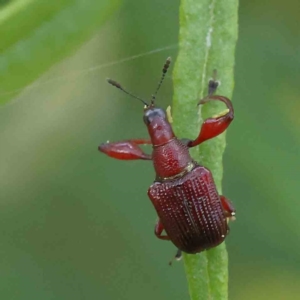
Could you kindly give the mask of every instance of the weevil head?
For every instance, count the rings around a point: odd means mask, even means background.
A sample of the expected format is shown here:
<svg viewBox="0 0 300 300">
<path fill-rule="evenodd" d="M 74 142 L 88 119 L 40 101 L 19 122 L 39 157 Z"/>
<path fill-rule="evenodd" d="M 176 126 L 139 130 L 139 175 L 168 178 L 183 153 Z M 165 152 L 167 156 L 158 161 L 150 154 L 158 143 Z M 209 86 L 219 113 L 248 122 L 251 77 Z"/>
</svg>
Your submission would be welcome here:
<svg viewBox="0 0 300 300">
<path fill-rule="evenodd" d="M 151 123 L 159 118 L 160 119 L 166 119 L 166 112 L 161 108 L 156 107 L 152 105 L 150 106 L 145 106 L 144 110 L 144 114 L 143 118 L 144 122 L 147 126 L 151 124 Z"/>
<path fill-rule="evenodd" d="M 145 106 L 144 111 L 143 119 L 146 126 L 147 126 L 148 130 L 153 146 L 158 146 L 166 143 L 170 140 L 174 138 L 174 134 L 171 125 L 168 120 L 167 117 L 165 110 L 161 108 L 157 107 L 153 104 L 149 106 Z"/>
<path fill-rule="evenodd" d="M 125 93 L 136 99 L 140 101 L 144 104 L 144 114 L 143 118 L 146 125 L 148 129 L 149 133 L 153 146 L 157 146 L 165 144 L 169 141 L 174 138 L 174 134 L 171 126 L 167 118 L 166 112 L 162 109 L 155 106 L 156 96 L 160 88 L 165 77 L 167 71 L 171 63 L 171 59 L 172 58 L 168 57 L 163 67 L 162 71 L 162 75 L 154 94 L 152 96 L 150 106 L 146 101 L 139 97 L 129 92 L 122 87 L 120 83 L 111 79 L 107 79 L 108 83 L 119 89 Z"/>
</svg>

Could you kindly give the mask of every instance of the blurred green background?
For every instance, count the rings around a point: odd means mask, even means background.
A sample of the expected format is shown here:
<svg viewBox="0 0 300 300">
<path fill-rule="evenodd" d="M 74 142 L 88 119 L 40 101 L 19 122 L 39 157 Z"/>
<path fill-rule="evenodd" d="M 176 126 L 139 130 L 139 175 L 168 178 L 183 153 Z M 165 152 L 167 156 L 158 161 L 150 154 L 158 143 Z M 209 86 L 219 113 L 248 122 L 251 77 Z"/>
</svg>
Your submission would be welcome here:
<svg viewBox="0 0 300 300">
<path fill-rule="evenodd" d="M 156 87 L 162 64 L 168 55 L 176 59 L 178 28 L 178 0 L 150 1 L 127 0 L 99 32 L 74 55 L 54 67 L 37 81 L 32 88 L 26 89 L 7 105 L 0 107 L 1 146 L 0 151 L 0 201 L 0 287 L 1 299 L 189 299 L 182 262 L 170 268 L 167 263 L 174 254 L 174 247 L 169 243 L 158 240 L 152 233 L 156 217 L 146 192 L 154 177 L 151 163 L 142 161 L 125 162 L 109 159 L 96 150 L 100 142 L 147 136 L 143 125 L 141 105 L 107 84 L 104 78 L 109 77 L 116 79 L 133 92 L 144 97 L 149 97 Z M 241 0 L 239 12 L 239 39 L 236 52 L 235 87 L 233 99 L 237 117 L 227 132 L 227 146 L 224 158 L 223 192 L 234 202 L 238 212 L 237 220 L 231 227 L 231 233 L 226 241 L 229 254 L 230 290 L 229 299 L 298 299 L 300 291 L 299 173 L 300 123 L 300 85 L 300 41 L 299 18 L 300 4 L 298 0 L 249 1 Z M 159 94 L 159 104 L 165 107 L 172 102 L 172 81 L 170 72 Z M 152 50 L 157 52 L 121 63 L 117 61 L 139 54 L 145 54 Z M 167 46 L 171 46 L 169 50 L 162 50 Z"/>
</svg>

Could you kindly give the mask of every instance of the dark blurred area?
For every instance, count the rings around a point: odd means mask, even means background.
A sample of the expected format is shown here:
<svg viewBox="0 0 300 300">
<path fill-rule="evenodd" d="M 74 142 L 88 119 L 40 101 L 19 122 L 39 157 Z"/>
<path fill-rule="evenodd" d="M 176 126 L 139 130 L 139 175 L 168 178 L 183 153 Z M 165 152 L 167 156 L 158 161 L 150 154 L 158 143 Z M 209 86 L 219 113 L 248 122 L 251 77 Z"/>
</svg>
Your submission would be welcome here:
<svg viewBox="0 0 300 300">
<path fill-rule="evenodd" d="M 132 92 L 143 97 L 150 97 L 158 82 L 162 65 L 168 55 L 176 59 L 177 47 L 163 51 L 164 46 L 177 45 L 179 1 L 146 1 L 128 0 L 99 33 L 73 56 L 51 70 L 9 104 L 0 108 L 1 143 L 0 152 L 1 167 L 0 252 L 1 299 L 174 299 L 189 299 L 182 262 L 169 267 L 168 262 L 176 251 L 170 243 L 158 240 L 153 233 L 156 215 L 146 193 L 155 176 L 150 162 L 143 161 L 125 162 L 110 159 L 98 152 L 97 147 L 102 141 L 145 137 L 147 133 L 142 121 L 142 105 L 107 84 L 104 78 L 109 77 L 118 80 Z M 300 58 L 299 0 L 250 1 L 242 0 L 239 11 L 239 37 L 236 54 L 234 102 L 236 117 L 227 133 L 227 146 L 224 158 L 223 192 L 237 207 L 237 221 L 231 225 L 231 232 L 226 241 L 229 254 L 229 299 L 257 300 L 298 299 L 300 291 L 300 273 L 299 192 L 300 104 L 299 100 Z M 172 80 L 170 71 L 159 94 L 158 101 L 164 108 L 172 102 Z M 145 54 L 152 50 L 158 51 L 122 62 L 117 61 L 139 54 Z"/>
</svg>

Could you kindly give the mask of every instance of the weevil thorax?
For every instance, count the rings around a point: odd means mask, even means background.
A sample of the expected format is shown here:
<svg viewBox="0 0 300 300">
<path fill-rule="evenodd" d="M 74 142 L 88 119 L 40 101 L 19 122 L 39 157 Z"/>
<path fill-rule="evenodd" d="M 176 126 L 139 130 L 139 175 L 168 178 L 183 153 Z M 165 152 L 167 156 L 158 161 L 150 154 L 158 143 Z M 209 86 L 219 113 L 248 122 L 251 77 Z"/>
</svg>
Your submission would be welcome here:
<svg viewBox="0 0 300 300">
<path fill-rule="evenodd" d="M 152 105 L 145 108 L 143 119 L 147 127 L 152 142 L 153 148 L 152 157 L 154 168 L 156 172 L 156 180 L 159 181 L 170 180 L 180 176 L 189 171 L 194 167 L 194 162 L 190 156 L 188 148 L 186 145 L 176 138 L 171 125 L 168 120 L 165 110 L 161 108 Z"/>
</svg>

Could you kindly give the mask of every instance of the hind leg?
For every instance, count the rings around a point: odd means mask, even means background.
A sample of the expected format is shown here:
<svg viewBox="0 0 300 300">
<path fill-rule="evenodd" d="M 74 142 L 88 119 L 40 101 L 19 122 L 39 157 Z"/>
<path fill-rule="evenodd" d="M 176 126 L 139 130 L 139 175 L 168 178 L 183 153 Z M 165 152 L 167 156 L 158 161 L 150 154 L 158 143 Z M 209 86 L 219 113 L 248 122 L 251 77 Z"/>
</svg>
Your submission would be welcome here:
<svg viewBox="0 0 300 300">
<path fill-rule="evenodd" d="M 170 240 L 169 236 L 167 235 L 162 235 L 162 233 L 164 229 L 164 227 L 160 220 L 159 218 L 155 226 L 155 230 L 154 232 L 156 236 L 160 239 L 165 240 Z"/>
<path fill-rule="evenodd" d="M 222 205 L 223 208 L 225 212 L 226 217 L 230 219 L 230 220 L 234 220 L 236 215 L 236 211 L 233 205 L 230 200 L 228 200 L 225 196 L 221 195 L 220 198 Z"/>
<path fill-rule="evenodd" d="M 174 257 L 170 260 L 169 265 L 171 266 L 174 260 L 177 260 L 178 261 L 182 259 L 182 251 L 179 249 L 177 249 L 177 251 Z"/>
</svg>

